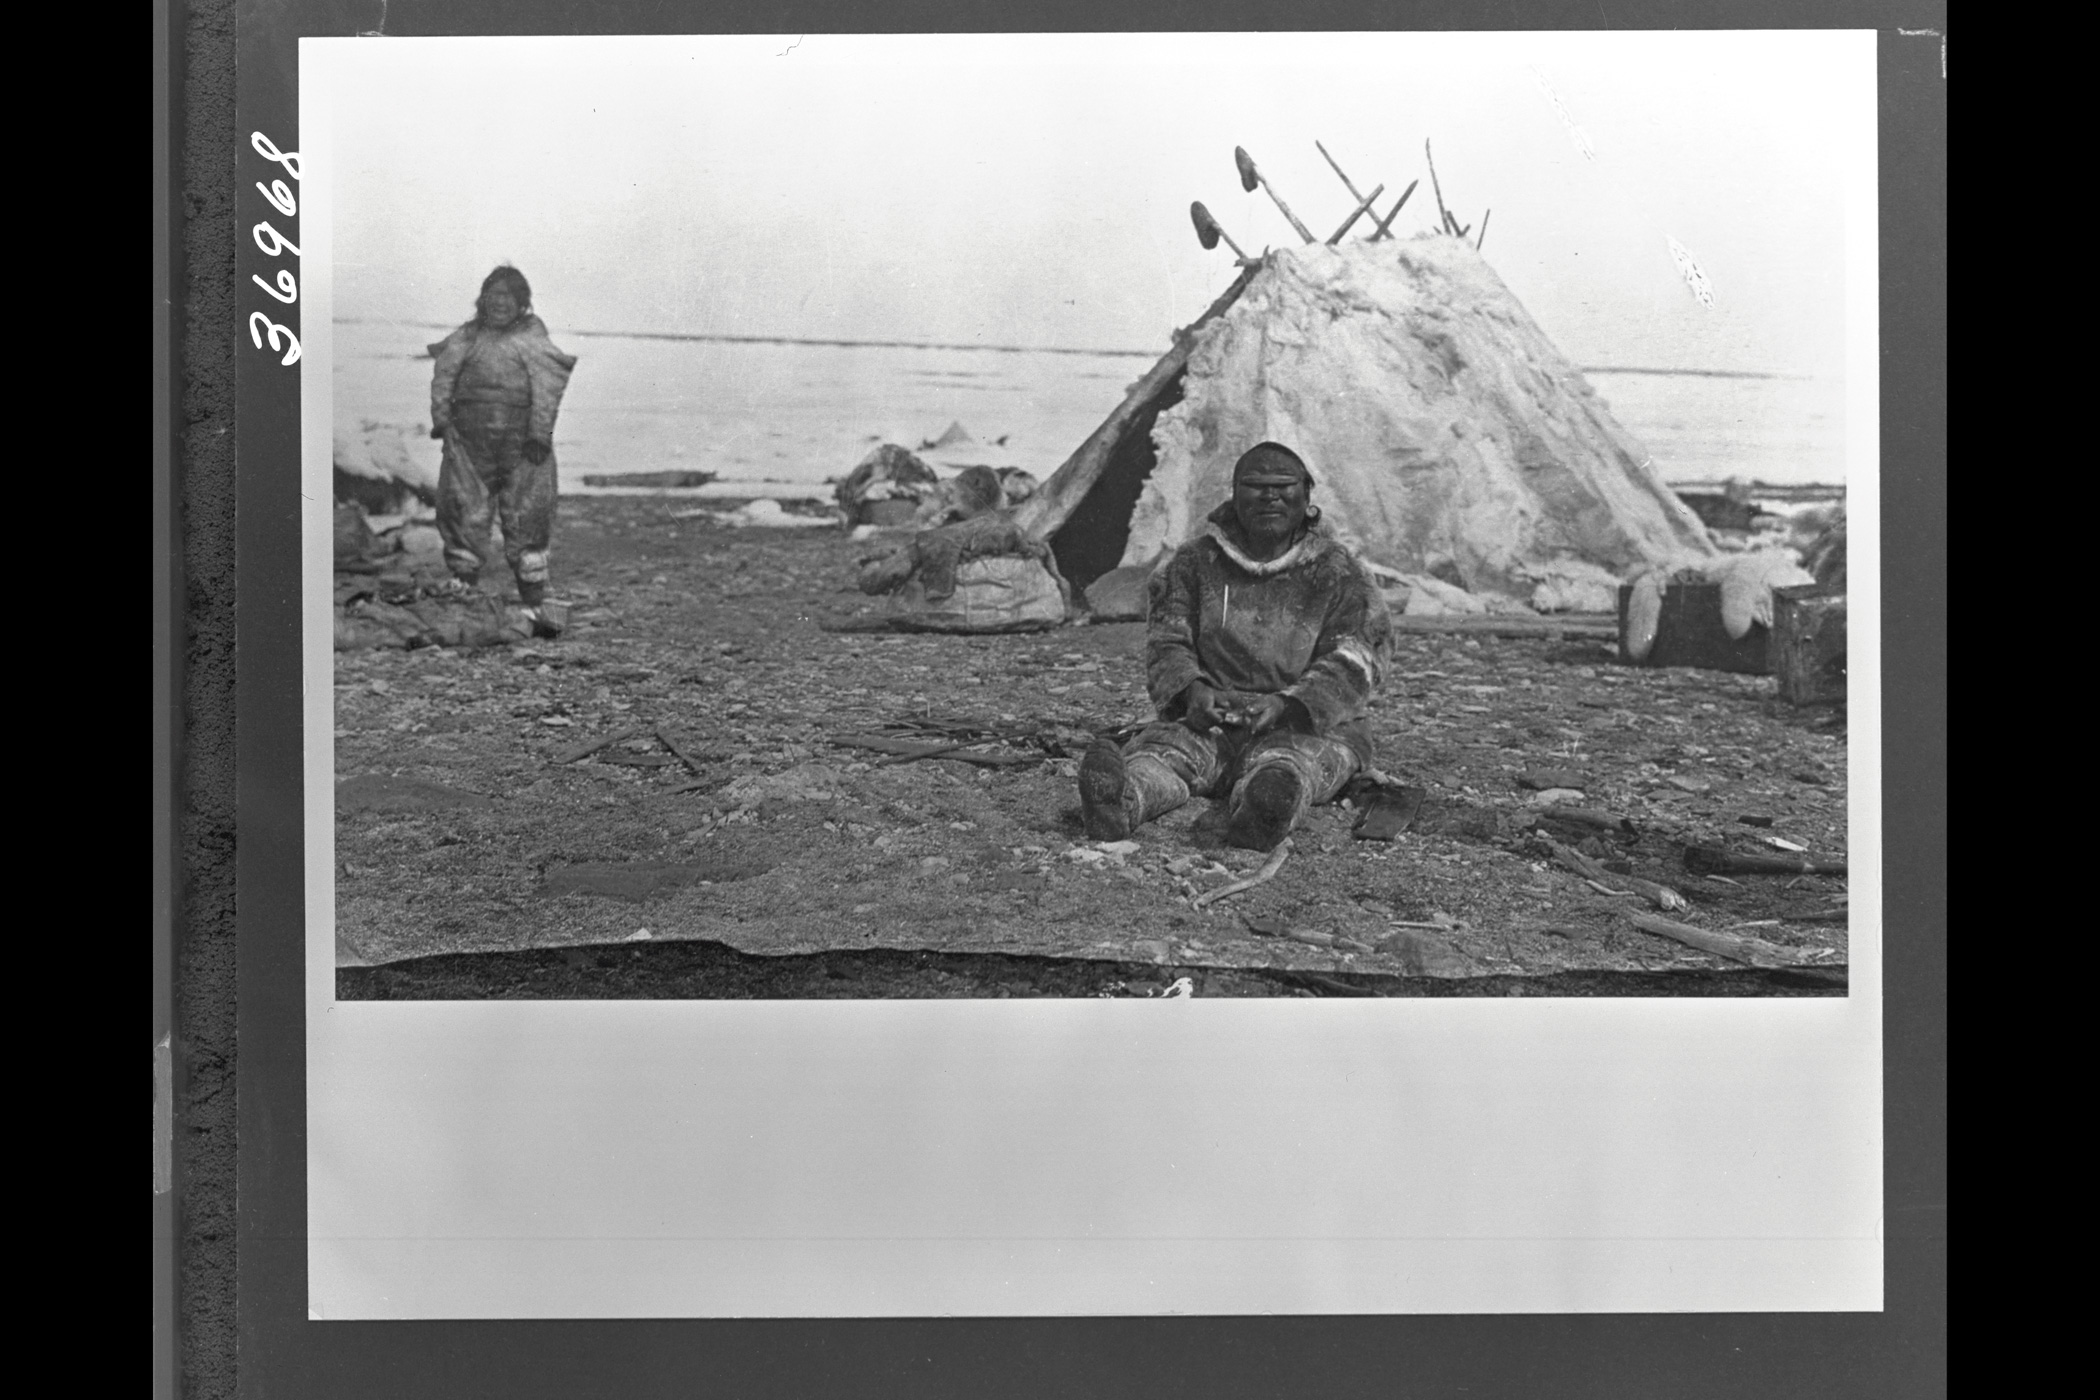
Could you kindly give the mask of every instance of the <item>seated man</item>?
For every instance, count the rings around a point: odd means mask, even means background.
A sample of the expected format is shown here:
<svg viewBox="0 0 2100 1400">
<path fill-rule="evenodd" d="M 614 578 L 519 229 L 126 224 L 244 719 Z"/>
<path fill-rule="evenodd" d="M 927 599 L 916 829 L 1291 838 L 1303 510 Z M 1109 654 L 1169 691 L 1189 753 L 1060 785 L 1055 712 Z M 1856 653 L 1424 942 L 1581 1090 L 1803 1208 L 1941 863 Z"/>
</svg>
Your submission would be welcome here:
<svg viewBox="0 0 2100 1400">
<path fill-rule="evenodd" d="M 1161 717 L 1122 749 L 1104 739 L 1093 744 L 1078 775 L 1087 837 L 1112 841 L 1196 795 L 1228 794 L 1228 841 L 1263 851 L 1279 844 L 1311 805 L 1333 800 L 1351 776 L 1371 762 L 1366 707 L 1383 669 L 1392 625 L 1377 589 L 1351 552 L 1318 524 L 1310 473 L 1295 451 L 1266 441 L 1247 451 L 1235 465 L 1233 499 L 1210 514 L 1206 533 L 1179 550 L 1150 580 L 1147 655 L 1148 688 Z"/>
</svg>

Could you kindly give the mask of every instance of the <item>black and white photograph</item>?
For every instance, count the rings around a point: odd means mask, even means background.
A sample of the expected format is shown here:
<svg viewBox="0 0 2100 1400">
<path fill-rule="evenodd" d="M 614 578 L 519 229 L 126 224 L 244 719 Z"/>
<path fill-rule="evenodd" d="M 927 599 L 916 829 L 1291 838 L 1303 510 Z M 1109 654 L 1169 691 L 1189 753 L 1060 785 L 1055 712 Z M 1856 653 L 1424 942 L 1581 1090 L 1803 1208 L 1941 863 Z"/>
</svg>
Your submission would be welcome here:
<svg viewBox="0 0 2100 1400">
<path fill-rule="evenodd" d="M 1881 1307 L 1878 320 L 1873 32 L 853 35 L 302 40 L 297 153 L 244 128 L 242 157 L 286 270 L 246 291 L 256 362 L 297 366 L 302 438 L 308 1317 L 330 1319 L 1852 1311 Z"/>
<path fill-rule="evenodd" d="M 1858 103 L 1836 47 L 1813 36 L 1608 37 L 1186 36 L 732 40 L 655 48 L 499 40 L 365 45 L 341 69 L 330 126 L 335 938 L 344 999 L 1844 995 L 1848 958 L 1847 508 L 1861 476 L 1846 209 L 1872 182 L 1830 132 Z"/>
</svg>

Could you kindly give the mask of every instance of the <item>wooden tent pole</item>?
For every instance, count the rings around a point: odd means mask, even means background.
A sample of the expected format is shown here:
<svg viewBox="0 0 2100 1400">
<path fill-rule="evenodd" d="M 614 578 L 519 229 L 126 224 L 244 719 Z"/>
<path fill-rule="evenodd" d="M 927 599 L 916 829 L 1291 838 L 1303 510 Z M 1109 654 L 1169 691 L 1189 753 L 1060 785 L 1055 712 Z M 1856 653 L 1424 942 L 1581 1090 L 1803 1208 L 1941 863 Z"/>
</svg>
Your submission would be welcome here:
<svg viewBox="0 0 2100 1400">
<path fill-rule="evenodd" d="M 1326 241 L 1328 246 L 1335 246 L 1363 215 L 1370 210 L 1372 204 L 1382 193 L 1385 187 L 1381 183 L 1370 195 L 1360 200 L 1356 208 L 1337 230 Z"/>
<path fill-rule="evenodd" d="M 1357 188 L 1326 149 L 1323 144 L 1316 140 L 1316 147 L 1339 178 L 1352 197 L 1360 204 L 1367 202 L 1367 198 Z"/>
<path fill-rule="evenodd" d="M 1419 184 L 1418 179 L 1410 183 L 1391 211 L 1381 220 L 1366 240 L 1374 242 L 1389 237 L 1390 226 Z"/>
<path fill-rule="evenodd" d="M 1425 138 L 1425 156 L 1432 179 L 1433 190 L 1439 210 L 1442 225 L 1446 232 L 1455 229 L 1456 225 L 1442 199 L 1440 185 L 1435 169 L 1429 140 Z"/>
</svg>

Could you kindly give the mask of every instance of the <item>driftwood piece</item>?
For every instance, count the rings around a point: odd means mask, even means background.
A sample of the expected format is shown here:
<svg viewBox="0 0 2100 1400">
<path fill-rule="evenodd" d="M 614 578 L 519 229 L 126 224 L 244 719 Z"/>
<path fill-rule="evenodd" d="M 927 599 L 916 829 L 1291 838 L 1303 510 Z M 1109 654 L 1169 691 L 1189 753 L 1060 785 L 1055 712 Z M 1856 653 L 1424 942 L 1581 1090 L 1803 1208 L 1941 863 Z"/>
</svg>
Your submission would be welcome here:
<svg viewBox="0 0 2100 1400">
<path fill-rule="evenodd" d="M 1820 859 L 1805 854 L 1783 853 L 1739 853 L 1712 846 L 1692 845 L 1685 848 L 1684 861 L 1688 871 L 1709 875 L 1723 872 L 1745 874 L 1816 874 L 1842 876 L 1848 873 L 1847 862 L 1840 860 Z"/>
<path fill-rule="evenodd" d="M 1381 994 L 1375 990 L 1354 985 L 1338 979 L 1311 972 L 1279 969 L 1268 969 L 1265 974 L 1275 979 L 1333 995 L 1357 997 L 1375 997 Z"/>
<path fill-rule="evenodd" d="M 1252 876 L 1226 885 L 1198 896 L 1192 902 L 1192 907 L 1198 909 L 1244 892 L 1268 881 L 1279 871 L 1287 858 L 1293 844 L 1286 838 L 1277 847 L 1261 868 Z"/>
<path fill-rule="evenodd" d="M 918 743 L 875 735 L 835 735 L 830 738 L 832 744 L 897 756 L 906 760 L 937 757 L 993 768 L 1030 765 L 1042 761 L 1040 754 L 1000 754 L 975 752 L 947 743 Z"/>
<path fill-rule="evenodd" d="M 1797 950 L 1754 938 L 1713 932 L 1654 915 L 1637 914 L 1630 917 L 1634 926 L 1646 932 L 1668 938 L 1707 953 L 1757 967 L 1785 967 L 1799 965 L 1803 960 Z"/>
<path fill-rule="evenodd" d="M 698 761 L 679 745 L 664 726 L 657 726 L 654 731 L 655 736 L 664 747 L 697 778 L 705 776 Z"/>
<path fill-rule="evenodd" d="M 551 757 L 550 762 L 558 765 L 572 763 L 612 745 L 641 736 L 643 731 L 633 728 L 624 729 L 562 749 Z"/>
<path fill-rule="evenodd" d="M 1391 617 L 1392 630 L 1399 633 L 1472 635 L 1522 639 L 1593 639 L 1603 641 L 1617 641 L 1619 634 L 1618 623 L 1605 615 L 1576 614 L 1528 617 L 1512 615 L 1470 614 L 1411 616 L 1402 614 Z"/>
<path fill-rule="evenodd" d="M 1542 819 L 1562 821 L 1571 824 L 1619 834 L 1635 834 L 1637 829 L 1631 819 L 1601 810 L 1559 805 L 1550 805 L 1538 809 L 1537 816 Z"/>
<path fill-rule="evenodd" d="M 886 766 L 913 762 L 929 758 L 952 756 L 967 746 L 962 742 L 952 742 L 937 745 L 922 752 L 901 754 L 888 757 L 881 761 Z"/>
<path fill-rule="evenodd" d="M 1628 889 L 1665 911 L 1685 910 L 1691 906 L 1684 896 L 1669 887 L 1631 875 L 1614 875 L 1589 857 L 1563 844 L 1542 837 L 1556 858 L 1571 870 L 1586 879 L 1603 885 L 1611 882 Z"/>
<path fill-rule="evenodd" d="M 1291 926 L 1280 920 L 1245 918 L 1244 922 L 1251 931 L 1261 936 L 1282 937 L 1314 946 L 1362 952 L 1376 951 L 1372 946 L 1357 940 L 1325 930 L 1306 927 Z"/>
</svg>

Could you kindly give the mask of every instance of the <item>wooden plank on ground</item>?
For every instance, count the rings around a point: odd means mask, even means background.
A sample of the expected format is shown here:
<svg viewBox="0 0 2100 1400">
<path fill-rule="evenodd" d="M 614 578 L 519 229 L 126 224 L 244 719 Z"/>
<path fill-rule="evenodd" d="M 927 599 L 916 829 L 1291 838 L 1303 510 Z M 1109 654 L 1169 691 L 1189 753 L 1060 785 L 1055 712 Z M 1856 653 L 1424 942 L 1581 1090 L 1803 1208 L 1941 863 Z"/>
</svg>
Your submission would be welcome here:
<svg viewBox="0 0 2100 1400">
<path fill-rule="evenodd" d="M 1607 615 L 1592 614 L 1528 617 L 1504 615 L 1461 614 L 1426 616 L 1396 615 L 1392 620 L 1395 632 L 1406 634 L 1489 636 L 1519 639 L 1588 639 L 1616 641 L 1620 632 L 1616 621 Z"/>
<path fill-rule="evenodd" d="M 830 743 L 911 759 L 934 757 L 988 767 L 1003 767 L 1033 765 L 1042 761 L 1041 753 L 986 753 L 958 747 L 951 743 L 926 743 L 895 739 L 884 735 L 831 735 Z"/>
</svg>

